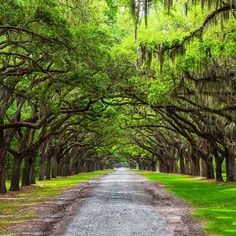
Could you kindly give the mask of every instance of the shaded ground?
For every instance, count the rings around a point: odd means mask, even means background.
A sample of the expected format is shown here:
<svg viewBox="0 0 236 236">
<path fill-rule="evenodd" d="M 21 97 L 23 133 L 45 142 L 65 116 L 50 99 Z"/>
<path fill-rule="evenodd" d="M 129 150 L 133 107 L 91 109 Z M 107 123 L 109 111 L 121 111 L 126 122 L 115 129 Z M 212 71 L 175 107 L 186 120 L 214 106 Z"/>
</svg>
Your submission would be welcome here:
<svg viewBox="0 0 236 236">
<path fill-rule="evenodd" d="M 165 190 L 163 186 L 149 181 L 145 178 L 132 172 L 124 170 L 119 170 L 110 174 L 85 183 L 80 184 L 72 189 L 65 192 L 61 195 L 49 201 L 31 206 L 39 215 L 38 219 L 26 221 L 11 228 L 15 235 L 82 235 L 90 236 L 97 235 L 109 235 L 119 236 L 140 235 L 151 236 L 155 235 L 162 236 L 181 235 L 192 236 L 200 236 L 207 235 L 201 231 L 201 225 L 194 220 L 191 216 L 191 211 L 188 204 L 171 195 Z"/>
</svg>

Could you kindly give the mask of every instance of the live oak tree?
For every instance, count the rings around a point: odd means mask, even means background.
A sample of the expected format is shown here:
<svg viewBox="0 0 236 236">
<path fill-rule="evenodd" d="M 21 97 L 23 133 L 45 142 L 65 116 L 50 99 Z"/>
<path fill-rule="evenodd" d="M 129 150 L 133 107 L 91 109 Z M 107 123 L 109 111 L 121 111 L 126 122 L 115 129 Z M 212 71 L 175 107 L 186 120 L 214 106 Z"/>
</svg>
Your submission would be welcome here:
<svg viewBox="0 0 236 236">
<path fill-rule="evenodd" d="M 167 1 L 151 0 L 113 0 L 95 1 L 51 0 L 44 3 L 38 0 L 10 0 L 1 3 L 0 33 L 0 193 L 6 193 L 5 181 L 6 177 L 11 180 L 10 191 L 19 191 L 20 185 L 25 186 L 36 183 L 36 179 L 42 180 L 106 168 L 113 168 L 116 163 L 129 163 L 131 167 L 171 173 L 200 175 L 223 182 L 222 171 L 226 171 L 227 181 L 236 181 L 235 155 L 236 151 L 235 72 L 236 2 L 231 0 L 220 1 L 200 0 Z"/>
<path fill-rule="evenodd" d="M 235 181 L 235 97 L 235 56 L 233 48 L 235 44 L 235 1 L 201 1 L 201 11 L 198 7 L 199 1 L 184 1 L 185 12 L 183 12 L 180 4 L 173 1 L 165 1 L 168 14 L 162 16 L 162 5 L 155 1 L 148 1 L 148 6 L 146 1 L 133 1 L 133 6 L 136 10 L 132 9 L 132 13 L 136 19 L 140 18 L 138 23 L 134 22 L 136 30 L 136 42 L 139 49 L 139 56 L 137 60 L 138 72 L 134 82 L 139 88 L 133 87 L 129 92 L 137 100 L 153 109 L 156 114 L 155 125 L 148 123 L 145 116 L 144 124 L 136 124 L 134 128 L 143 130 L 141 136 L 151 138 L 158 131 L 158 138 L 171 136 L 172 144 L 165 137 L 163 144 L 168 146 L 163 148 L 161 140 L 157 143 L 145 145 L 145 140 L 136 140 L 137 144 L 152 153 L 158 155 L 156 150 L 163 151 L 159 155 L 162 159 L 165 155 L 166 162 L 173 160 L 174 154 L 166 155 L 176 146 L 177 157 L 183 159 L 182 154 L 187 151 L 186 159 L 191 158 L 192 173 L 199 175 L 200 169 L 204 170 L 206 164 L 206 172 L 202 171 L 209 178 L 214 178 L 213 157 L 216 164 L 216 179 L 222 182 L 222 164 L 224 159 L 226 163 L 227 181 Z M 151 10 L 148 16 L 149 23 L 145 22 L 147 29 L 139 22 L 146 17 L 147 7 Z M 208 2 L 208 10 L 205 11 L 204 2 Z M 203 164 L 203 168 L 199 167 L 199 157 Z M 150 2 L 154 2 L 156 8 L 151 8 Z M 146 128 L 154 130 L 147 134 Z M 184 169 L 181 160 L 182 174 Z M 156 144 L 161 145 L 158 149 Z"/>
<path fill-rule="evenodd" d="M 92 114 L 82 114 L 92 109 L 93 105 L 100 99 L 99 89 L 103 90 L 107 86 L 104 80 L 99 83 L 99 79 L 105 76 L 109 84 L 109 78 L 103 70 L 109 59 L 108 53 L 109 35 L 96 27 L 99 23 L 103 10 L 97 12 L 98 8 L 103 9 L 105 2 L 99 6 L 91 1 L 89 7 L 83 2 L 66 1 L 61 4 L 57 1 L 50 1 L 44 4 L 39 1 L 10 1 L 1 6 L 6 14 L 1 16 L 1 121 L 0 190 L 3 194 L 6 190 L 5 185 L 4 170 L 7 156 L 14 155 L 14 162 L 12 166 L 11 191 L 19 190 L 19 185 L 21 165 L 24 160 L 24 170 L 22 184 L 27 185 L 35 181 L 33 176 L 36 154 L 40 154 L 39 167 L 39 179 L 44 179 L 45 172 L 44 167 L 46 159 L 48 164 L 47 173 L 47 178 L 50 178 L 50 158 L 54 151 L 51 147 L 62 134 L 67 134 L 71 128 L 76 129 L 80 121 Z M 66 153 L 71 152 L 70 146 L 72 141 L 67 145 L 62 151 Z M 11 13 L 15 13 L 13 18 L 8 17 Z M 98 15 L 94 16 L 96 10 Z"/>
</svg>

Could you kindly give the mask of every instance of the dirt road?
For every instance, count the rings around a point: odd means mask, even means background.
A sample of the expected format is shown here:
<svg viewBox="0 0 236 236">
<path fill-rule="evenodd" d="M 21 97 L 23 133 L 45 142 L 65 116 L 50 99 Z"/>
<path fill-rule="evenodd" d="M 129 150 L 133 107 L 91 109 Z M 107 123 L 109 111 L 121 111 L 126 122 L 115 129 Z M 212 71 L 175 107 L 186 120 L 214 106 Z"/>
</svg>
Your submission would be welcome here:
<svg viewBox="0 0 236 236">
<path fill-rule="evenodd" d="M 147 180 L 146 178 L 131 171 L 124 169 L 119 169 L 109 174 L 87 182 L 82 183 L 66 191 L 61 195 L 44 202 L 31 206 L 30 209 L 35 211 L 38 217 L 33 220 L 25 221 L 14 226 L 9 230 L 13 235 L 22 236 L 24 235 L 31 236 L 35 235 L 40 236 L 101 236 L 197 236 L 206 236 L 207 234 L 202 231 L 202 224 L 194 220 L 191 215 L 192 210 L 188 203 L 174 196 L 167 191 L 164 186 Z"/>
<path fill-rule="evenodd" d="M 92 195 L 84 205 L 80 209 L 70 225 L 69 225 L 65 235 L 70 236 L 74 236 L 78 235 L 85 236 L 95 236 L 102 235 L 110 236 L 114 235 L 118 236 L 139 235 L 147 236 L 148 235 L 171 236 L 174 234 L 166 228 L 166 223 L 162 218 L 160 214 L 154 205 L 154 200 L 152 195 L 145 191 L 144 187 L 146 180 L 139 176 L 127 170 L 118 170 L 108 175 L 100 180 Z"/>
</svg>

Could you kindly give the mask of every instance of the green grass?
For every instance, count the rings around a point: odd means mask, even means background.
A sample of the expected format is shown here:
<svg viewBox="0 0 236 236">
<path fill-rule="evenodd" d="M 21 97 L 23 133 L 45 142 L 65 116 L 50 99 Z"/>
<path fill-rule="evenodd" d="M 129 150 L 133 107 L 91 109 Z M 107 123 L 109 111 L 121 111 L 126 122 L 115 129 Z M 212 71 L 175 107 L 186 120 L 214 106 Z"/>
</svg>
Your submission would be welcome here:
<svg viewBox="0 0 236 236">
<path fill-rule="evenodd" d="M 77 184 L 81 182 L 89 180 L 103 174 L 110 172 L 112 170 L 105 170 L 103 171 L 99 171 L 87 173 L 83 173 L 73 176 L 42 181 L 36 183 L 33 187 L 29 187 L 23 188 L 23 190 L 19 192 L 9 193 L 5 195 L 0 195 L 0 235 L 7 235 L 4 233 L 4 229 L 18 222 L 19 222 L 36 217 L 36 213 L 32 210 L 28 211 L 24 211 L 24 214 L 18 211 L 35 203 L 45 201 L 52 197 L 60 194 L 67 189 L 72 187 Z M 9 188 L 9 183 L 7 183 L 7 187 Z"/>
<path fill-rule="evenodd" d="M 202 220 L 206 222 L 205 230 L 209 233 L 216 235 L 224 235 L 229 236 L 236 235 L 236 185 L 227 183 L 219 184 L 197 178 L 172 174 L 166 174 L 153 172 L 141 171 L 137 171 L 137 173 L 141 174 L 151 180 L 161 183 L 165 184 L 168 190 L 172 192 L 176 195 L 192 203 L 192 206 L 197 210 L 194 210 L 193 214 L 197 219 Z"/>
</svg>

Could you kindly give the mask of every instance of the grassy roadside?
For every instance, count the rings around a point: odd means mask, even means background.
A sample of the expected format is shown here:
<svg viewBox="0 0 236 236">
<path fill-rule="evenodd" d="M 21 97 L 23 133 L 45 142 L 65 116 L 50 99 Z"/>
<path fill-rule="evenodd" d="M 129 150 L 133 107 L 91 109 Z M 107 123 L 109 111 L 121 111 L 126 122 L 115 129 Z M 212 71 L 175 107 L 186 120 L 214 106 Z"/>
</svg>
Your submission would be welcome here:
<svg viewBox="0 0 236 236">
<path fill-rule="evenodd" d="M 98 176 L 112 171 L 110 170 L 102 170 L 104 171 L 99 171 L 87 173 L 83 173 L 78 175 L 67 177 L 62 178 L 58 178 L 47 181 L 43 181 L 37 182 L 35 186 L 23 188 L 20 192 L 11 193 L 13 192 L 8 193 L 5 195 L 0 195 L 0 235 L 5 235 L 7 234 L 2 232 L 4 229 L 15 223 L 25 220 L 30 219 L 35 217 L 35 213 L 32 211 L 25 211 L 24 214 L 19 213 L 19 210 L 23 209 L 23 208 L 38 202 L 46 201 L 51 197 L 61 194 L 65 190 L 81 182 L 89 180 Z"/>
<path fill-rule="evenodd" d="M 236 235 L 236 185 L 226 183 L 220 184 L 191 177 L 171 174 L 166 174 L 153 172 L 143 171 L 134 171 L 143 175 L 149 179 L 166 185 L 167 189 L 176 195 L 192 203 L 192 206 L 197 210 L 194 210 L 193 215 L 198 219 L 203 220 L 207 222 L 205 229 L 208 232 L 214 235 L 220 235 L 229 236 Z"/>
</svg>

